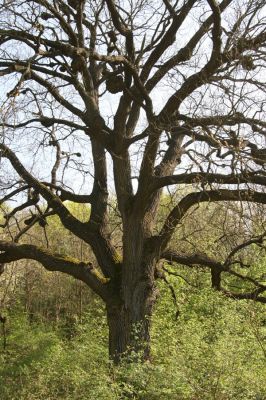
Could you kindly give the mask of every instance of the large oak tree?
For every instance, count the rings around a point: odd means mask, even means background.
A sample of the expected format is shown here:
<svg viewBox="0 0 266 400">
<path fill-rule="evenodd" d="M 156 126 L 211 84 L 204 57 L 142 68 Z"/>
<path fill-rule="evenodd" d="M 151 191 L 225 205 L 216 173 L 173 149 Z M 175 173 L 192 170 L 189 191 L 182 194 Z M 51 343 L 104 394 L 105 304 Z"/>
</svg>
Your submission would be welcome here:
<svg viewBox="0 0 266 400">
<path fill-rule="evenodd" d="M 170 240 L 188 212 L 200 203 L 223 202 L 238 202 L 242 204 L 266 203 L 266 150 L 264 146 L 266 128 L 265 117 L 265 9 L 263 0 L 159 0 L 155 1 L 143 0 L 5 0 L 0 7 L 1 134 L 0 146 L 2 203 L 8 203 L 0 246 L 0 263 L 5 264 L 22 259 L 33 259 L 51 271 L 61 271 L 85 282 L 106 304 L 109 333 L 109 355 L 117 361 L 126 350 L 142 350 L 144 359 L 149 356 L 150 320 L 156 298 L 156 278 L 164 276 L 158 269 L 164 259 L 187 266 L 202 266 L 209 268 L 213 287 L 231 296 L 266 302 L 263 292 L 266 288 L 259 279 L 248 278 L 253 290 L 235 293 L 223 288 L 223 275 L 230 273 L 242 277 L 234 269 L 236 252 L 253 243 L 263 243 L 264 232 L 248 239 L 244 237 L 225 257 L 212 258 L 205 254 L 195 252 L 181 253 L 177 242 Z M 37 222 L 45 233 L 46 217 L 56 213 L 64 227 L 90 247 L 97 261 L 81 260 L 40 247 L 24 239 Z M 186 185 L 183 197 L 174 203 L 162 223 L 158 224 L 159 206 L 165 187 L 171 192 Z M 121 220 L 122 246 L 117 246 L 109 224 L 110 204 L 114 204 L 113 191 Z M 91 204 L 85 222 L 78 219 L 67 207 L 66 201 Z M 17 225 L 16 235 L 10 227 L 15 220 Z M 17 207 L 10 208 L 11 200 L 17 200 Z"/>
</svg>

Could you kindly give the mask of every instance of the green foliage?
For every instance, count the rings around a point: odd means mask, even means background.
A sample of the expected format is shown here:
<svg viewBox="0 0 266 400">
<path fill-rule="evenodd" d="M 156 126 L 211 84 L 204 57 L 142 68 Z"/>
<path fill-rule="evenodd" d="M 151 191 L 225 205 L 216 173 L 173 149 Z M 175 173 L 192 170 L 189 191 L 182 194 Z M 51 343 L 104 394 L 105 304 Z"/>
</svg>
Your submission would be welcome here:
<svg viewBox="0 0 266 400">
<path fill-rule="evenodd" d="M 243 301 L 239 302 L 225 298 L 224 296 L 209 289 L 202 290 L 192 289 L 189 294 L 179 290 L 179 296 L 180 302 L 179 306 L 180 314 L 176 322 L 170 317 L 170 313 L 165 313 L 166 306 L 169 311 L 169 301 L 165 295 L 157 310 L 157 319 L 159 323 L 155 327 L 154 335 L 158 341 L 156 345 L 158 359 L 166 359 L 173 375 L 170 381 L 178 381 L 178 376 L 188 392 L 183 394 L 182 399 L 217 399 L 221 400 L 238 399 L 244 400 L 253 399 L 264 399 L 266 394 L 264 378 L 266 372 L 265 363 L 265 348 L 263 348 L 263 341 L 266 337 L 266 329 L 263 325 L 263 307 L 257 304 Z M 175 310 L 173 305 L 172 316 Z M 170 396 L 177 399 L 179 397 Z"/>
<path fill-rule="evenodd" d="M 163 400 L 171 399 L 178 400 L 264 400 L 266 395 L 265 384 L 265 344 L 266 330 L 262 306 L 253 302 L 233 301 L 209 289 L 201 290 L 187 286 L 181 281 L 174 281 L 174 285 L 178 301 L 179 315 L 176 320 L 176 306 L 173 302 L 169 288 L 160 286 L 161 295 L 155 311 L 152 333 L 152 360 L 143 364 L 134 358 L 134 362 L 113 366 L 108 360 L 107 347 L 107 328 L 105 318 L 105 311 L 101 302 L 93 297 L 83 313 L 82 322 L 72 321 L 71 331 L 75 333 L 70 337 L 64 333 L 67 319 L 63 318 L 56 329 L 46 321 L 45 325 L 39 321 L 30 323 L 26 315 L 19 312 L 9 315 L 7 349 L 1 353 L 0 374 L 1 400 L 92 400 L 97 399 L 118 400 L 122 399 Z"/>
<path fill-rule="evenodd" d="M 167 265 L 168 271 L 177 273 L 178 277 L 168 277 L 176 295 L 177 305 L 173 300 L 172 293 L 164 282 L 159 285 L 160 297 L 153 316 L 151 338 L 152 360 L 143 364 L 134 353 L 131 361 L 114 367 L 108 359 L 108 334 L 104 306 L 83 283 L 59 273 L 49 273 L 32 261 L 11 264 L 0 279 L 0 301 L 7 319 L 7 349 L 0 348 L 0 400 L 127 400 L 264 400 L 266 396 L 265 382 L 266 322 L 262 305 L 249 301 L 234 301 L 210 289 L 210 272 L 203 268 L 190 269 L 175 265 Z M 186 217 L 187 221 L 176 234 L 173 240 L 181 250 L 201 251 L 210 256 L 217 255 L 222 259 L 239 240 L 238 234 L 242 227 L 240 219 L 227 219 L 226 233 L 230 236 L 225 240 L 220 227 L 228 210 L 223 207 L 218 208 L 208 207 L 199 209 Z M 49 246 L 52 250 L 84 260 L 92 259 L 90 252 L 83 247 L 83 243 L 65 230 L 56 216 L 50 216 L 46 229 Z M 245 262 L 251 265 L 246 268 L 235 265 L 234 270 L 249 277 L 256 277 L 265 283 L 265 251 L 254 244 L 241 254 Z M 242 292 L 253 286 L 237 277 L 223 273 L 223 287 Z M 69 206 L 76 217 L 83 221 L 88 219 L 90 211 L 87 205 L 75 208 L 69 202 Z M 117 223 L 116 239 L 118 246 L 121 240 L 119 220 L 114 208 L 112 224 Z M 42 243 L 37 228 L 28 239 L 46 247 L 46 242 Z M 166 212 L 171 198 L 165 197 L 162 207 L 162 213 Z"/>
<path fill-rule="evenodd" d="M 27 320 L 25 315 L 21 317 L 9 316 L 10 321 L 7 350 L 1 354 L 0 369 L 1 400 L 36 400 L 44 399 L 49 400 L 66 399 L 114 399 L 108 388 L 108 369 L 106 335 L 106 329 L 102 312 L 91 315 L 89 311 L 84 317 L 84 325 L 76 327 L 78 332 L 73 340 L 66 340 L 61 330 L 53 331 L 51 327 L 39 324 L 30 324 Z"/>
</svg>

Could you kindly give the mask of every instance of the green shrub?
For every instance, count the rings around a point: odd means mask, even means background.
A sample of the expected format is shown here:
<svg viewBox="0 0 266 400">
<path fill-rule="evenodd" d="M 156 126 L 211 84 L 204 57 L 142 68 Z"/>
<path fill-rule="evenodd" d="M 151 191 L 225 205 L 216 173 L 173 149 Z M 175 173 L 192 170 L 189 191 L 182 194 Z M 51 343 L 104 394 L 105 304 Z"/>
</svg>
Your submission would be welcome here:
<svg viewBox="0 0 266 400">
<path fill-rule="evenodd" d="M 38 322 L 30 323 L 24 314 L 10 315 L 7 330 L 7 349 L 0 354 L 0 376 L 1 400 L 111 400 L 130 399 L 153 400 L 262 400 L 266 398 L 265 381 L 265 343 L 266 329 L 264 325 L 262 305 L 251 302 L 231 300 L 209 289 L 199 291 L 193 287 L 186 291 L 182 285 L 175 286 L 180 314 L 176 320 L 176 307 L 167 288 L 161 287 L 161 298 L 157 305 L 153 321 L 152 338 L 152 360 L 143 364 L 135 360 L 131 363 L 114 366 L 108 361 L 107 347 L 107 329 L 104 310 L 100 301 L 94 300 L 83 316 L 83 323 L 75 322 L 75 334 L 67 339 L 61 326 L 57 328 Z"/>
</svg>

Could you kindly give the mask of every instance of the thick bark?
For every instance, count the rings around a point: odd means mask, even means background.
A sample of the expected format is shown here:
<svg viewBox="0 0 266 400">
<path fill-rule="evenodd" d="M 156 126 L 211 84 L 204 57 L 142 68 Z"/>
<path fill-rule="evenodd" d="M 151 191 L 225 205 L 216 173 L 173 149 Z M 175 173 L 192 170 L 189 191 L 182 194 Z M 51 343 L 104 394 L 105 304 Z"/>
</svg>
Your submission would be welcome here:
<svg viewBox="0 0 266 400">
<path fill-rule="evenodd" d="M 150 356 L 150 334 L 151 318 L 154 301 L 154 296 L 146 296 L 144 286 L 140 284 L 141 289 L 138 290 L 142 298 L 146 298 L 144 302 L 139 302 L 137 298 L 133 299 L 131 306 L 127 308 L 124 303 L 114 304 L 107 305 L 107 316 L 109 331 L 109 354 L 111 359 L 116 363 L 124 359 L 128 361 L 136 359 L 148 360 Z"/>
<path fill-rule="evenodd" d="M 214 268 L 216 267 L 211 267 L 211 278 L 212 288 L 217 290 L 221 290 L 221 270 Z"/>
<path fill-rule="evenodd" d="M 118 295 L 116 302 L 113 298 L 107 306 L 107 313 L 109 329 L 109 347 L 110 357 L 116 362 L 125 357 L 130 360 L 136 356 L 144 360 L 149 358 L 150 354 L 150 330 L 151 318 L 156 297 L 156 290 L 154 280 L 154 273 L 156 261 L 156 257 L 153 249 L 147 246 L 147 227 L 152 221 L 147 222 L 145 219 L 140 222 L 136 218 L 131 215 L 125 224 L 124 245 L 123 262 L 121 265 L 121 270 L 114 285 L 113 291 Z"/>
</svg>

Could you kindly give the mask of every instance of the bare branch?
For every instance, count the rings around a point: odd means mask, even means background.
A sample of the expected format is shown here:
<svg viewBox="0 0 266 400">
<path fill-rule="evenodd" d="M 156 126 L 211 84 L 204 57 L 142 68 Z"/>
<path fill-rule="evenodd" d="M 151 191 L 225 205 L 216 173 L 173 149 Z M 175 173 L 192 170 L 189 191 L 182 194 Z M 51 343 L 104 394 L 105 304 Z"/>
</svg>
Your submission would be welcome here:
<svg viewBox="0 0 266 400">
<path fill-rule="evenodd" d="M 0 259 L 2 263 L 14 261 L 22 259 L 32 259 L 41 263 L 48 271 L 59 271 L 65 273 L 85 282 L 89 286 L 101 297 L 106 301 L 108 297 L 108 288 L 106 284 L 108 280 L 100 275 L 100 274 L 90 262 L 85 263 L 71 257 L 59 254 L 53 254 L 48 251 L 29 244 L 17 244 L 9 242 L 0 241 Z"/>
</svg>

